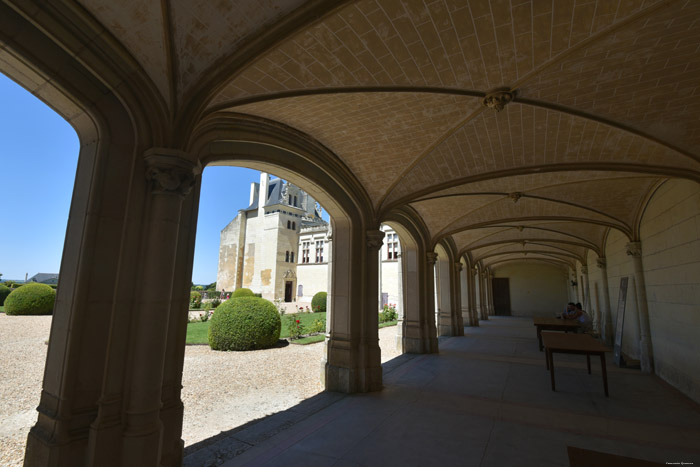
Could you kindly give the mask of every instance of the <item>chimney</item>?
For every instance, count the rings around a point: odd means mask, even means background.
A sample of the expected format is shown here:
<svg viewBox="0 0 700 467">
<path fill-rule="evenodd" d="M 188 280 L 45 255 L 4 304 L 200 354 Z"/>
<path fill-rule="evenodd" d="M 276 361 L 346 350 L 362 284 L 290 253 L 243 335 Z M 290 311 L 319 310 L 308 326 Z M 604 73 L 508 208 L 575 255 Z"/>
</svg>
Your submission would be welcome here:
<svg viewBox="0 0 700 467">
<path fill-rule="evenodd" d="M 250 195 L 249 206 L 251 205 L 258 199 L 259 195 L 259 184 L 254 182 L 252 184 L 251 182 Z"/>
<path fill-rule="evenodd" d="M 258 216 L 264 216 L 264 207 L 267 202 L 268 196 L 269 178 L 270 180 L 269 174 L 261 171 L 260 178 L 259 190 L 258 201 Z"/>
</svg>

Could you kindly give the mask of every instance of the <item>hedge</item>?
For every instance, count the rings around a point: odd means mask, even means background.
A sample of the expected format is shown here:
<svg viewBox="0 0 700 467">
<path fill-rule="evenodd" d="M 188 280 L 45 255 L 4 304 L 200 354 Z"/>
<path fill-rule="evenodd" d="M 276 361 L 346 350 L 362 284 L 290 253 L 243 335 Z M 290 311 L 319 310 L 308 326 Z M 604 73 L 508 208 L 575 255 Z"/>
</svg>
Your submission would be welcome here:
<svg viewBox="0 0 700 467">
<path fill-rule="evenodd" d="M 8 287 L 4 285 L 0 284 L 0 306 L 4 305 L 5 300 L 10 293 L 11 293 L 11 289 Z"/>
<path fill-rule="evenodd" d="M 240 288 L 235 290 L 232 294 L 231 298 L 248 297 L 253 297 L 255 294 L 250 289 L 246 288 Z"/>
<path fill-rule="evenodd" d="M 52 314 L 56 293 L 49 285 L 36 283 L 29 283 L 11 292 L 5 300 L 4 306 L 6 315 L 47 315 Z"/>
<path fill-rule="evenodd" d="M 311 306 L 313 312 L 326 312 L 327 292 L 317 292 L 312 299 Z"/>
<path fill-rule="evenodd" d="M 252 350 L 273 347 L 279 340 L 281 329 L 281 319 L 274 304 L 267 300 L 255 297 L 241 297 L 228 300 L 217 307 L 212 317 L 208 335 L 210 347 L 214 350 Z"/>
</svg>

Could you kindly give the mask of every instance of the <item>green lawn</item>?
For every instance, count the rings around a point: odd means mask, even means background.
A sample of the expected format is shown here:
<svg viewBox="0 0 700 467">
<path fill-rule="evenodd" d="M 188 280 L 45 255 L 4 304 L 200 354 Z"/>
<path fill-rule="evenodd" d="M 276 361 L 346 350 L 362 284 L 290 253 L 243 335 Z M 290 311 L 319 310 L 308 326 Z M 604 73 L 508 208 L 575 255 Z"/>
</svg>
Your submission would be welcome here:
<svg viewBox="0 0 700 467">
<path fill-rule="evenodd" d="M 397 325 L 397 320 L 393 320 L 395 321 L 390 321 L 383 323 L 379 323 L 378 327 L 381 328 L 387 327 L 389 326 L 393 326 Z"/>
<path fill-rule="evenodd" d="M 208 331 L 210 322 L 209 321 L 205 322 L 195 322 L 189 323 L 187 329 L 186 344 L 208 344 Z"/>
<path fill-rule="evenodd" d="M 319 342 L 323 342 L 325 339 L 325 335 L 321 334 L 317 335 L 315 335 L 289 341 L 293 344 L 301 345 L 305 345 Z"/>
</svg>

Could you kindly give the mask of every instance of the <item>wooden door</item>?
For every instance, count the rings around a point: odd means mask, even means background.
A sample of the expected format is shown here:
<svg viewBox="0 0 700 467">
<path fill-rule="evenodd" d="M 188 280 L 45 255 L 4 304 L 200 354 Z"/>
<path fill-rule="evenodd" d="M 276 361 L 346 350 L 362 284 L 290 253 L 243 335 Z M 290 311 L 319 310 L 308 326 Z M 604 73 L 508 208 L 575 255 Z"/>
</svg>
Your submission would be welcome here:
<svg viewBox="0 0 700 467">
<path fill-rule="evenodd" d="M 509 278 L 492 278 L 492 286 L 494 306 L 495 314 L 501 316 L 511 316 L 511 310 L 509 286 Z"/>
</svg>

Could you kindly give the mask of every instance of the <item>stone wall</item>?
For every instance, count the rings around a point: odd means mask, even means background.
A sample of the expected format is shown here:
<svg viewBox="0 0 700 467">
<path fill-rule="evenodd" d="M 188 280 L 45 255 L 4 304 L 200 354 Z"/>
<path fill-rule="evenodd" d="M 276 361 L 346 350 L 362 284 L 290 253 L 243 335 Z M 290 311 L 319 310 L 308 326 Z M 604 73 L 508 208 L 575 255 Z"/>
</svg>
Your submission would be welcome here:
<svg viewBox="0 0 700 467">
<path fill-rule="evenodd" d="M 311 304 L 310 303 L 315 293 L 323 291 L 328 292 L 328 263 L 311 263 L 307 264 L 297 264 L 297 289 L 300 284 L 303 288 L 303 292 L 301 296 L 297 296 L 297 303 Z"/>
<path fill-rule="evenodd" d="M 661 377 L 696 401 L 700 401 L 700 185 L 691 181 L 671 180 L 662 185 L 652 198 L 643 216 L 640 230 L 650 319 L 650 325 L 656 373 Z"/>
<path fill-rule="evenodd" d="M 236 277 L 236 271 L 238 260 L 240 220 L 240 215 L 235 218 L 221 231 L 220 238 L 219 259 L 217 275 L 217 286 L 218 290 L 222 290 L 231 291 L 235 289 Z"/>
<path fill-rule="evenodd" d="M 513 264 L 507 264 L 494 268 L 494 278 L 509 278 L 511 310 L 511 316 L 553 315 L 564 310 L 569 299 L 567 286 L 568 276 L 564 268 L 538 263 L 517 263 Z"/>
<path fill-rule="evenodd" d="M 622 352 L 629 357 L 635 359 L 640 359 L 640 347 L 639 343 L 640 337 L 639 326 L 633 258 L 626 253 L 626 246 L 629 240 L 624 234 L 616 230 L 611 230 L 607 238 L 606 247 L 607 268 L 613 330 L 617 332 L 617 317 L 621 278 L 629 277 L 623 328 Z"/>
</svg>

